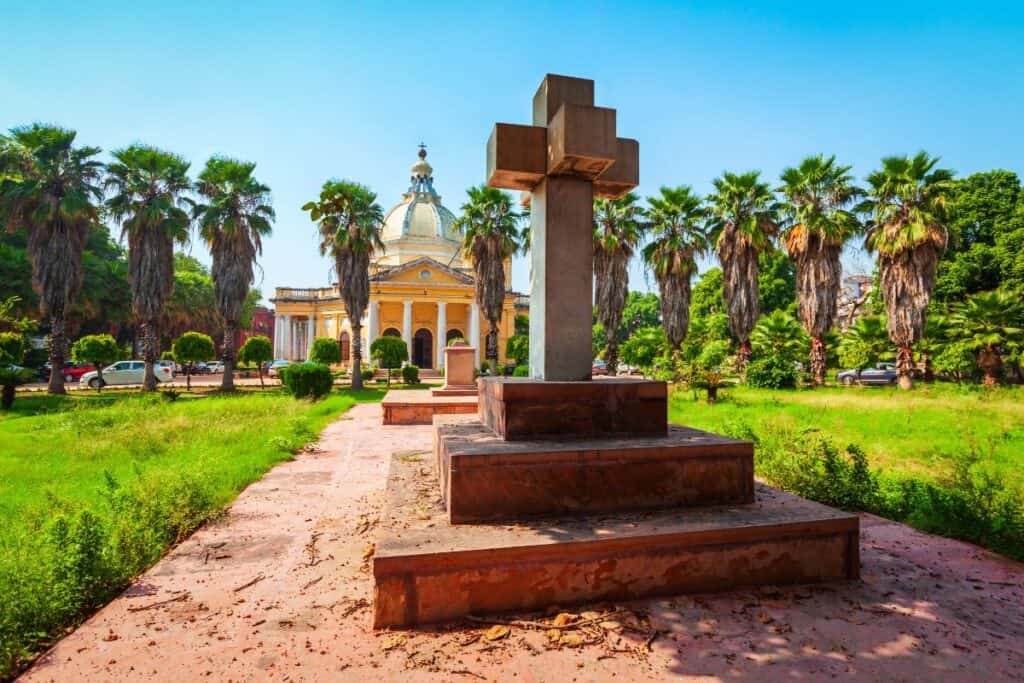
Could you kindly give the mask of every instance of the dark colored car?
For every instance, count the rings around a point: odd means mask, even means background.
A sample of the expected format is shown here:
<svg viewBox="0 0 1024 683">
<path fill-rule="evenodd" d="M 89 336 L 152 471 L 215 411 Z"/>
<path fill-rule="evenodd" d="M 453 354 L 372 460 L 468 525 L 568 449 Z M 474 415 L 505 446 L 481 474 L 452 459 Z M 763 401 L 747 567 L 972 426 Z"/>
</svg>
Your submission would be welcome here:
<svg viewBox="0 0 1024 683">
<path fill-rule="evenodd" d="M 874 385 L 888 385 L 895 384 L 898 378 L 898 374 L 893 363 L 878 363 L 876 367 L 859 370 L 848 370 L 841 372 L 837 375 L 837 382 L 847 386 L 855 384 Z"/>
</svg>

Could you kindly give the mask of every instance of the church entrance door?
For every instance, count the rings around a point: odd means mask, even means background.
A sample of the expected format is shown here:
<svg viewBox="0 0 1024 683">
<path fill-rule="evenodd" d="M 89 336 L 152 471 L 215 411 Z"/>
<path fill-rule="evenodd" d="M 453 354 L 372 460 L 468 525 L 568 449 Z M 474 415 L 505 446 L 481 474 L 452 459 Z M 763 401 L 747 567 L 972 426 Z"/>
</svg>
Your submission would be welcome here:
<svg viewBox="0 0 1024 683">
<path fill-rule="evenodd" d="M 433 366 L 433 343 L 431 331 L 421 327 L 414 335 L 413 340 L 413 346 L 412 363 L 422 369 L 431 369 Z"/>
</svg>

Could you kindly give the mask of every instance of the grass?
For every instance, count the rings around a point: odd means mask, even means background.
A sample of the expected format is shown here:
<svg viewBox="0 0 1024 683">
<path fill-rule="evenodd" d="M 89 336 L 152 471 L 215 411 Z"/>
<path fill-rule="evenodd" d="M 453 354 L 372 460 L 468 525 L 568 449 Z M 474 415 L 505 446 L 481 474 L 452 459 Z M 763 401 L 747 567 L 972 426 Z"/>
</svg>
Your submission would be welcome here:
<svg viewBox="0 0 1024 683">
<path fill-rule="evenodd" d="M 721 433 L 740 421 L 751 427 L 755 433 L 817 430 L 840 445 L 857 444 L 865 453 L 872 467 L 887 473 L 903 474 L 938 482 L 952 477 L 958 460 L 969 452 L 981 455 L 980 465 L 1012 487 L 1024 490 L 1024 392 L 1018 386 L 993 390 L 949 384 L 922 385 L 910 392 L 888 387 L 827 388 L 794 390 L 766 390 L 739 386 L 721 391 L 724 400 L 713 406 L 704 401 L 702 391 L 694 401 L 692 392 L 683 391 L 675 395 L 670 406 L 670 421 Z"/>
<path fill-rule="evenodd" d="M 177 400 L 125 391 L 105 392 L 101 395 L 80 392 L 64 397 L 22 395 L 11 412 L 0 414 L 0 668 L 0 679 L 10 675 L 55 635 L 121 590 L 129 580 L 161 557 L 164 551 L 228 505 L 245 486 L 316 438 L 323 427 L 358 402 L 379 401 L 385 392 L 379 388 L 359 391 L 337 390 L 320 403 L 297 401 L 277 390 L 239 392 L 230 396 L 211 391 L 179 394 Z"/>
</svg>

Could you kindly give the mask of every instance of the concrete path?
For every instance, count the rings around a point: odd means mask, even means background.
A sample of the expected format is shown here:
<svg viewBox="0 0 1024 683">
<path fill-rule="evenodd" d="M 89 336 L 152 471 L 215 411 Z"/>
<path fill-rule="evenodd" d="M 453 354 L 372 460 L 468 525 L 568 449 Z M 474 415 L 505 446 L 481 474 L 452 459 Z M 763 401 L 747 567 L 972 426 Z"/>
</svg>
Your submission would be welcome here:
<svg viewBox="0 0 1024 683">
<path fill-rule="evenodd" d="M 903 526 L 865 515 L 862 540 L 863 582 L 827 586 L 783 588 L 643 601 L 623 606 L 633 615 L 621 620 L 628 627 L 588 646 L 552 645 L 543 629 L 513 625 L 510 634 L 493 642 L 482 636 L 487 625 L 461 624 L 417 631 L 374 633 L 370 627 L 373 581 L 364 557 L 374 540 L 389 456 L 395 451 L 422 452 L 431 448 L 429 426 L 382 427 L 380 405 L 359 405 L 324 432 L 317 448 L 281 465 L 244 491 L 222 519 L 200 530 L 45 656 L 23 678 L 29 681 L 157 680 L 162 681 L 482 681 L 724 680 L 765 682 L 774 680 L 971 681 L 1024 680 L 1024 567 L 969 545 L 920 534 Z"/>
</svg>

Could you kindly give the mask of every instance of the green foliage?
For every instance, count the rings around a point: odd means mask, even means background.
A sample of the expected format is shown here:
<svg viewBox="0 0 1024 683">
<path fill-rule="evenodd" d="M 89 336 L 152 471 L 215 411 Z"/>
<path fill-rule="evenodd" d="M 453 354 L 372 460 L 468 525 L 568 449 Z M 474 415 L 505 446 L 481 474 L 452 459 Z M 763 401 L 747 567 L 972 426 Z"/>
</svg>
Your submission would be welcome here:
<svg viewBox="0 0 1024 683">
<path fill-rule="evenodd" d="M 873 366 L 881 360 L 886 360 L 892 358 L 893 354 L 892 344 L 889 340 L 884 319 L 873 316 L 864 316 L 848 329 L 840 341 L 838 348 L 839 361 L 845 368 L 862 369 Z"/>
<path fill-rule="evenodd" d="M 71 349 L 72 358 L 78 363 L 91 364 L 97 368 L 101 368 L 118 360 L 120 356 L 120 349 L 115 339 L 109 334 L 86 335 L 75 341 Z"/>
<path fill-rule="evenodd" d="M 169 350 L 166 350 L 160 353 L 160 360 L 174 361 L 173 351 Z M 118 348 L 118 357 L 120 354 L 120 348 Z"/>
<path fill-rule="evenodd" d="M 516 314 L 514 320 L 514 333 L 517 335 L 529 335 L 529 316 L 525 314 Z"/>
<path fill-rule="evenodd" d="M 702 274 L 694 286 L 691 299 L 691 318 L 706 317 L 715 313 L 725 313 L 725 307 L 723 293 L 724 282 L 722 269 L 716 267 L 709 269 Z"/>
<path fill-rule="evenodd" d="M 656 359 L 664 354 L 666 346 L 664 331 L 661 327 L 646 327 L 638 330 L 621 345 L 619 352 L 620 358 L 629 365 L 642 368 L 649 368 L 653 366 Z"/>
<path fill-rule="evenodd" d="M 390 385 L 392 369 L 401 367 L 404 362 L 408 361 L 408 348 L 406 343 L 402 338 L 389 336 L 382 336 L 373 341 L 370 348 L 371 358 L 377 362 L 379 367 L 386 368 L 388 372 L 387 380 Z"/>
<path fill-rule="evenodd" d="M 793 361 L 802 361 L 808 354 L 810 343 L 810 339 L 803 327 L 792 315 L 777 309 L 766 315 L 762 315 L 751 335 L 751 340 L 755 356 L 764 357 L 770 356 L 787 360 L 791 366 Z"/>
<path fill-rule="evenodd" d="M 522 365 L 528 362 L 529 358 L 529 336 L 516 334 L 508 338 L 506 344 L 506 356 L 518 365 Z"/>
<path fill-rule="evenodd" d="M 529 366 L 521 364 L 515 367 L 512 373 L 514 377 L 530 377 Z"/>
<path fill-rule="evenodd" d="M 419 375 L 419 367 L 415 365 L 410 364 L 402 367 L 401 373 L 403 383 L 408 384 L 418 384 L 420 380 Z"/>
<path fill-rule="evenodd" d="M 489 361 L 482 359 L 479 371 L 481 375 L 485 375 L 489 374 L 491 367 Z"/>
<path fill-rule="evenodd" d="M 689 382 L 693 387 L 706 389 L 708 403 L 717 402 L 717 391 L 726 385 L 727 369 L 731 348 L 730 343 L 725 340 L 713 340 L 703 345 L 696 357 L 690 364 L 689 371 Z"/>
<path fill-rule="evenodd" d="M 13 332 L 0 332 L 0 366 L 4 366 L 12 364 L 17 365 L 23 361 L 26 351 L 27 346 L 25 338 L 21 333 Z"/>
<path fill-rule="evenodd" d="M 936 371 L 942 375 L 958 381 L 970 379 L 977 369 L 975 351 L 967 340 L 955 340 L 944 344 L 934 357 L 932 362 Z"/>
<path fill-rule="evenodd" d="M 795 312 L 796 293 L 796 274 L 795 267 L 784 251 L 777 249 L 771 249 L 761 253 L 759 257 L 759 276 L 758 274 L 760 309 L 762 315 L 777 310 Z"/>
<path fill-rule="evenodd" d="M 309 356 L 309 360 L 315 363 L 330 365 L 340 363 L 342 360 L 340 347 L 335 339 L 322 337 L 314 339 Z"/>
<path fill-rule="evenodd" d="M 174 341 L 172 348 L 175 360 L 183 364 L 190 364 L 210 360 L 216 355 L 216 348 L 211 337 L 204 333 L 194 332 L 186 332 Z"/>
<path fill-rule="evenodd" d="M 286 392 L 298 399 L 303 398 L 320 399 L 329 393 L 333 384 L 333 379 L 329 367 L 322 364 L 308 363 L 292 364 L 281 368 L 277 371 L 281 378 L 283 387 Z"/>
<path fill-rule="evenodd" d="M 795 388 L 799 379 L 799 373 L 793 361 L 784 355 L 763 355 L 757 358 L 746 367 L 746 380 L 748 384 L 754 387 L 777 389 Z"/>
<path fill-rule="evenodd" d="M 273 346 L 271 340 L 265 336 L 260 335 L 256 335 L 246 339 L 239 351 L 239 358 L 242 363 L 259 366 L 273 360 Z"/>
</svg>

